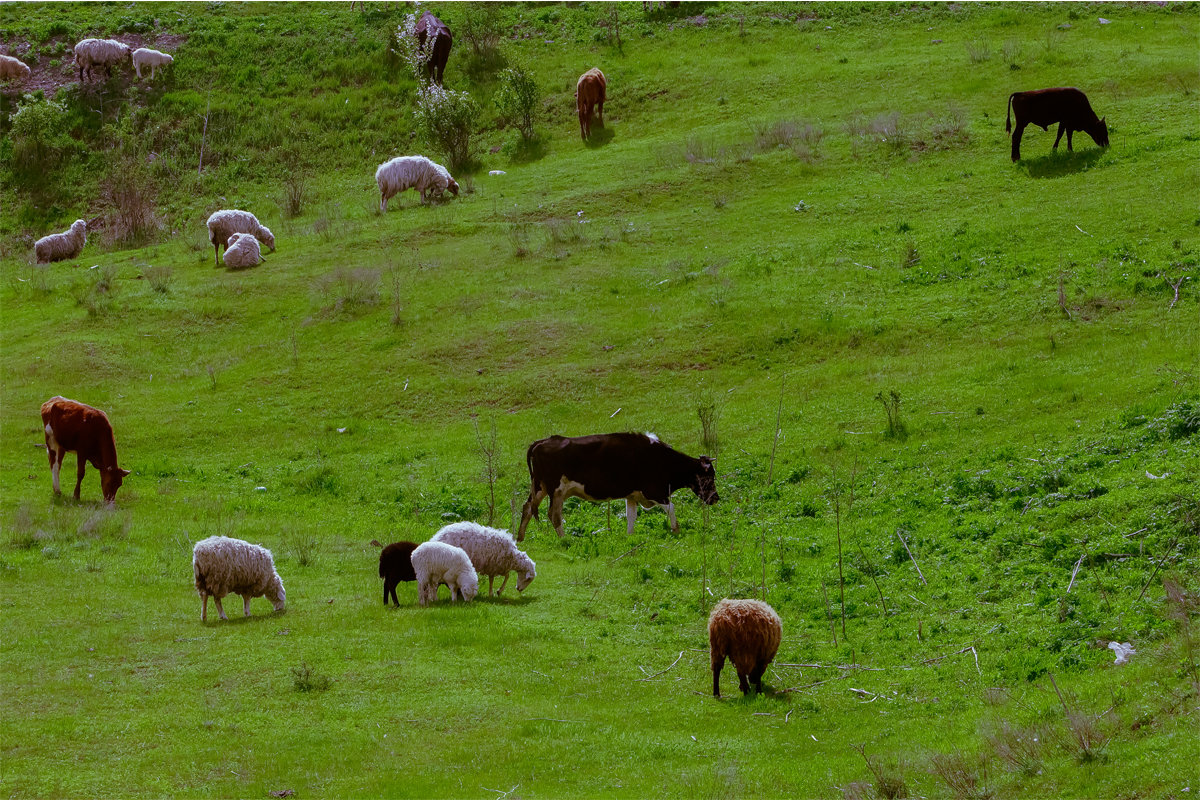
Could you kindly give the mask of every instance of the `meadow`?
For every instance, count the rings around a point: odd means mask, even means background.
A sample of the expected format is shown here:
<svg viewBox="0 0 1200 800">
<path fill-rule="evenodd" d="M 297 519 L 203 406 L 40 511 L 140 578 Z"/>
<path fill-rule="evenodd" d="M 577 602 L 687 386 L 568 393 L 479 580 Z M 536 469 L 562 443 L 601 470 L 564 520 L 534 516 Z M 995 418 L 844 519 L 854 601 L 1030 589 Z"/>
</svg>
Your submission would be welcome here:
<svg viewBox="0 0 1200 800">
<path fill-rule="evenodd" d="M 403 5 L 205 3 L 0 5 L 0 49 L 34 65 L 34 83 L 58 108 L 36 138 L 13 129 L 20 91 L 0 94 L 0 788 L 11 797 L 822 797 L 1189 797 L 1198 790 L 1200 458 L 1200 88 L 1197 4 L 616 4 L 432 5 L 457 35 L 444 81 L 480 102 L 477 152 L 459 196 L 425 206 L 409 191 L 379 214 L 374 167 L 397 154 L 435 153 L 413 125 L 415 82 L 391 51 Z M 451 519 L 514 527 L 529 487 L 524 449 L 538 437 L 649 430 L 680 451 L 716 456 L 718 505 L 677 493 L 678 536 L 659 510 L 643 512 L 627 537 L 622 504 L 568 503 L 562 540 L 542 517 L 523 542 L 539 573 L 525 593 L 419 609 L 414 584 L 400 585 L 401 608 L 384 608 L 373 541 L 424 540 Z M 110 509 L 90 467 L 81 499 L 52 495 L 38 406 L 57 393 L 106 410 L 128 478 Z M 218 532 L 270 547 L 288 593 L 285 612 L 255 599 L 252 615 L 202 624 L 190 566 L 193 543 Z M 712 698 L 705 620 L 720 597 L 765 598 L 783 617 L 783 642 L 762 695 L 741 698 L 726 666 L 722 701 Z M 1109 149 L 1077 134 L 1073 154 L 1031 126 L 1014 165 L 1003 120 L 1011 91 L 1077 85 L 1110 127 Z M 68 51 L 84 36 L 113 36 L 175 53 L 165 78 L 78 85 Z M 203 220 L 217 208 L 249 208 L 274 231 L 279 249 L 255 270 L 216 270 Z M 528 67 L 542 91 L 532 144 L 494 110 L 502 65 Z M 582 143 L 572 98 L 577 75 L 595 65 L 608 76 L 605 129 Z M 32 242 L 79 219 L 98 220 L 79 259 L 36 266 Z M 497 32 L 477 50 L 459 32 L 474 24 Z M 1114 666 L 1110 640 L 1137 648 L 1128 665 Z"/>
</svg>

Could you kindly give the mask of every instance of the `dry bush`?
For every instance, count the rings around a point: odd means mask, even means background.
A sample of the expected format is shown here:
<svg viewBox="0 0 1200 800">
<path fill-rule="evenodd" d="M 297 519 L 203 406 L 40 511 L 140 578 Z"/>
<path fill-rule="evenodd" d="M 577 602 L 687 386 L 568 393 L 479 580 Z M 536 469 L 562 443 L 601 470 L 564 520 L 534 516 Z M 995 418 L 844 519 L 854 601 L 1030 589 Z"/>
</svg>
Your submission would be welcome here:
<svg viewBox="0 0 1200 800">
<path fill-rule="evenodd" d="M 950 753 L 937 753 L 930 756 L 930 765 L 933 773 L 945 783 L 956 800 L 985 800 L 993 794 L 980 783 L 980 765 L 975 763 L 962 752 L 957 750 Z"/>
<path fill-rule="evenodd" d="M 145 265 L 142 270 L 142 276 L 149 284 L 154 291 L 163 294 L 169 293 L 171 285 L 173 281 L 173 272 L 171 268 L 167 266 L 159 266 Z"/>
<path fill-rule="evenodd" d="M 290 219 L 301 215 L 308 197 L 308 186 L 304 175 L 300 173 L 290 173 L 284 182 L 283 205 L 284 216 Z"/>
<path fill-rule="evenodd" d="M 154 184 L 140 162 L 132 158 L 126 158 L 117 163 L 103 183 L 101 189 L 101 196 L 108 209 L 105 215 L 105 225 L 110 240 L 114 243 L 125 247 L 141 245 L 148 241 L 160 226 L 154 207 L 155 191 Z"/>
<path fill-rule="evenodd" d="M 1035 774 L 1041 767 L 1041 752 L 1046 738 L 1039 728 L 1029 727 L 1019 728 L 1011 726 L 1007 721 L 1002 721 L 1000 727 L 984 732 L 984 739 L 988 747 L 995 756 L 1010 769 L 1029 775 Z"/>
<path fill-rule="evenodd" d="M 324 310 L 336 313 L 353 308 L 374 305 L 380 301 L 381 274 L 379 270 L 370 268 L 352 268 L 340 267 L 317 281 L 316 288 L 326 302 Z"/>
<path fill-rule="evenodd" d="M 992 49 L 989 41 L 985 37 L 965 43 L 970 62 L 974 64 L 982 63 L 990 60 L 992 56 Z"/>
</svg>

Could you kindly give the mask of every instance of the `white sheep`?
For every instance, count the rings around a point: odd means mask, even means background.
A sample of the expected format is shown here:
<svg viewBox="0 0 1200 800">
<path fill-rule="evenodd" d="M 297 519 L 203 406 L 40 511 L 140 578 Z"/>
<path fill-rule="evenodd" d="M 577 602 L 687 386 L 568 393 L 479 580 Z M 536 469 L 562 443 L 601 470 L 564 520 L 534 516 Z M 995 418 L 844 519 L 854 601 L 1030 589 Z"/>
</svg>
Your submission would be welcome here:
<svg viewBox="0 0 1200 800">
<path fill-rule="evenodd" d="M 251 212 L 239 210 L 220 210 L 212 214 L 207 221 L 210 242 L 214 245 L 214 253 L 215 265 L 220 267 L 219 248 L 228 247 L 229 241 L 234 233 L 250 233 L 268 247 L 270 251 L 275 252 L 275 240 L 271 231 L 260 223 Z"/>
<path fill-rule="evenodd" d="M 195 586 L 202 600 L 202 621 L 206 621 L 208 596 L 213 596 L 221 620 L 227 620 L 221 601 L 226 594 L 234 593 L 243 596 L 245 617 L 250 615 L 250 598 L 265 596 L 277 612 L 285 607 L 285 592 L 283 584 L 275 569 L 271 552 L 265 548 L 238 539 L 221 536 L 213 536 L 196 543 L 193 552 Z"/>
<path fill-rule="evenodd" d="M 157 66 L 165 67 L 173 63 L 173 56 L 150 48 L 137 48 L 132 54 L 133 65 L 138 78 L 142 78 L 141 71 L 142 66 L 149 66 L 151 70 L 150 78 L 154 79 Z"/>
<path fill-rule="evenodd" d="M 466 551 L 478 575 L 489 577 L 489 597 L 492 593 L 494 576 L 503 576 L 501 587 L 494 593 L 501 594 L 506 585 L 510 572 L 516 571 L 518 592 L 523 591 L 536 576 L 535 563 L 523 552 L 517 549 L 515 541 L 508 531 L 488 527 L 466 521 L 447 524 L 433 536 L 431 541 L 442 542 L 459 547 Z"/>
<path fill-rule="evenodd" d="M 452 602 L 461 596 L 464 601 L 471 601 L 478 593 L 478 577 L 467 553 L 461 548 L 443 542 L 431 541 L 420 545 L 412 551 L 411 560 L 418 583 L 418 594 L 420 605 L 424 606 L 436 601 L 439 585 L 445 583 L 449 588 Z"/>
<path fill-rule="evenodd" d="M 397 194 L 410 188 L 416 188 L 421 194 L 422 202 L 426 202 L 435 192 L 440 196 L 447 188 L 457 197 L 459 187 L 446 169 L 422 155 L 396 157 L 378 166 L 375 176 L 381 195 L 381 211 L 386 212 L 388 201 Z"/>
<path fill-rule="evenodd" d="M 47 235 L 37 240 L 34 245 L 37 264 L 41 264 L 73 258 L 79 255 L 86 243 L 87 237 L 87 223 L 82 219 L 77 219 L 66 232 Z"/>
<path fill-rule="evenodd" d="M 74 47 L 74 61 L 79 70 L 79 80 L 83 82 L 85 70 L 91 76 L 96 67 L 104 66 L 107 76 L 111 78 L 111 67 L 115 64 L 125 63 L 131 61 L 131 49 L 123 43 L 116 40 L 88 38 L 81 41 Z"/>
<path fill-rule="evenodd" d="M 14 79 L 20 82 L 27 80 L 31 74 L 31 68 L 18 58 L 5 55 L 0 55 L 0 80 Z"/>
<path fill-rule="evenodd" d="M 235 233 L 228 239 L 228 247 L 223 256 L 224 265 L 228 268 L 244 268 L 256 266 L 263 261 L 259 242 L 253 235 L 246 233 Z"/>
</svg>

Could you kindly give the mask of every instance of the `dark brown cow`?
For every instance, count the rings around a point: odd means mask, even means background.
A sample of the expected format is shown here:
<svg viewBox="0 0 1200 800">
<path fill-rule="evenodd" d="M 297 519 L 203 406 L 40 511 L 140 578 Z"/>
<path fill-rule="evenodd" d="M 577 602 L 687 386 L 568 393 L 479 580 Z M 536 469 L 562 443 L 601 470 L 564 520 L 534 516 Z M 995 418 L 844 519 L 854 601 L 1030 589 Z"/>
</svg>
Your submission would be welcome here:
<svg viewBox="0 0 1200 800">
<path fill-rule="evenodd" d="M 531 443 L 526 454 L 531 480 L 530 496 L 524 506 L 516 541 L 522 541 L 530 518 L 536 518 L 542 499 L 550 497 L 549 518 L 559 537 L 563 536 L 562 508 L 566 497 L 578 497 L 595 502 L 624 498 L 627 506 L 627 531 L 632 536 L 639 504 L 647 508 L 657 505 L 666 507 L 673 531 L 679 530 L 670 496 L 677 489 L 690 488 L 708 505 L 718 501 L 713 460 L 707 456 L 692 458 L 669 447 L 652 434 L 615 433 L 577 437 L 554 436 Z"/>
<path fill-rule="evenodd" d="M 103 411 L 56 395 L 40 407 L 55 495 L 60 493 L 59 471 L 66 452 L 74 452 L 77 456 L 77 481 L 73 496 L 77 501 L 88 461 L 100 471 L 103 497 L 108 504 L 113 504 L 118 490 L 129 471 L 119 468 L 113 431 L 109 421 Z"/>
<path fill-rule="evenodd" d="M 1011 156 L 1014 163 L 1020 159 L 1020 142 L 1026 125 L 1033 124 L 1048 130 L 1049 125 L 1059 123 L 1057 135 L 1052 149 L 1056 149 L 1064 133 L 1067 137 L 1068 151 L 1072 151 L 1072 133 L 1078 130 L 1088 133 L 1099 147 L 1109 147 L 1109 136 L 1105 118 L 1098 118 L 1092 109 L 1086 95 L 1077 88 L 1050 88 L 1041 90 L 1012 93 L 1009 98 L 1006 132 L 1012 132 L 1012 145 Z M 1012 115 L 1016 115 L 1016 129 L 1012 128 Z"/>
<path fill-rule="evenodd" d="M 417 24 L 416 31 L 418 43 L 427 77 L 439 86 L 443 85 L 443 76 L 452 45 L 452 36 L 448 27 L 438 18 L 426 10 Z M 428 39 L 429 46 L 425 47 Z"/>
<path fill-rule="evenodd" d="M 592 110 L 598 106 L 599 125 L 603 128 L 603 109 L 606 96 L 606 79 L 603 73 L 597 68 L 592 68 L 581 75 L 577 83 L 576 100 L 582 139 L 586 141 L 590 136 Z"/>
</svg>

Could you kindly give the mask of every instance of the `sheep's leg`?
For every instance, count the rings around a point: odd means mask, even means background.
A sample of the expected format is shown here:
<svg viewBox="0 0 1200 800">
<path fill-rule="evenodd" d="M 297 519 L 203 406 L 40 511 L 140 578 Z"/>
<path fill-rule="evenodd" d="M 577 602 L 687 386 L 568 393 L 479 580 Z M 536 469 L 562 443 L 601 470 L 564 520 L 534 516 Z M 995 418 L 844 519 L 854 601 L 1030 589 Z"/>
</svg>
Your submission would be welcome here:
<svg viewBox="0 0 1200 800">
<path fill-rule="evenodd" d="M 77 481 L 74 492 L 74 499 L 78 501 L 80 498 L 80 491 L 86 468 L 86 460 L 81 454 L 77 453 Z"/>
<path fill-rule="evenodd" d="M 758 661 L 755 666 L 749 677 L 750 684 L 754 684 L 759 693 L 763 692 L 762 678 L 768 665 L 767 661 Z"/>
<path fill-rule="evenodd" d="M 498 595 L 502 594 L 507 582 L 510 573 L 506 572 L 503 577 L 502 583 L 499 589 L 496 594 Z M 489 592 L 491 587 L 491 576 L 489 576 Z"/>
<path fill-rule="evenodd" d="M 711 667 L 713 675 L 713 695 L 718 698 L 720 697 L 719 682 L 725 659 L 723 655 L 718 657 L 714 652 L 711 658 Z"/>
<path fill-rule="evenodd" d="M 665 506 L 668 516 L 671 529 L 674 533 L 678 534 L 680 530 L 675 513 L 675 510 L 672 502 L 668 502 Z"/>
<path fill-rule="evenodd" d="M 743 672 L 740 667 L 738 670 L 739 683 L 739 687 L 743 693 L 744 696 L 749 695 L 751 691 L 750 685 L 748 679 L 747 673 Z"/>
<path fill-rule="evenodd" d="M 225 613 L 223 609 L 222 601 L 221 597 L 214 595 L 213 598 L 221 620 L 227 620 L 228 618 Z"/>
<path fill-rule="evenodd" d="M 489 574 L 488 577 L 488 596 L 493 596 L 493 584 L 494 576 Z"/>
<path fill-rule="evenodd" d="M 251 596 L 247 594 L 248 595 L 242 595 L 244 606 L 244 616 L 251 616 L 250 607 L 250 602 Z"/>
<path fill-rule="evenodd" d="M 205 592 L 201 592 L 200 594 L 202 601 L 202 622 L 206 622 L 207 616 L 208 594 Z"/>
<path fill-rule="evenodd" d="M 400 606 L 396 590 L 398 583 L 394 581 L 391 586 L 390 593 L 392 599 L 394 603 L 397 608 Z M 386 595 L 385 597 L 385 606 L 386 604 Z"/>
<path fill-rule="evenodd" d="M 381 213 L 386 213 L 388 197 L 387 197 L 386 193 L 381 191 L 381 198 L 380 207 Z"/>
<path fill-rule="evenodd" d="M 635 523 L 638 513 L 638 503 L 631 498 L 626 498 L 627 518 L 627 532 L 628 536 L 632 537 L 634 533 Z"/>
<path fill-rule="evenodd" d="M 219 247 L 220 247 L 219 243 L 214 241 L 214 254 L 215 266 L 219 268 L 220 266 L 220 262 L 219 253 L 220 255 Z"/>
</svg>

